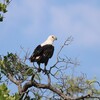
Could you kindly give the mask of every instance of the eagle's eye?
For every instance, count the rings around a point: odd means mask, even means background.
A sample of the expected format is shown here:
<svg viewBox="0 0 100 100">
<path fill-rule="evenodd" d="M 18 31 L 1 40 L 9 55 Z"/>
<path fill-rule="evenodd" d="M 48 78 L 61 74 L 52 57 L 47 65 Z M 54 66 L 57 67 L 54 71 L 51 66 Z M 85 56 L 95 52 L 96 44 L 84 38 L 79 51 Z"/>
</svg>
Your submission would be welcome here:
<svg viewBox="0 0 100 100">
<path fill-rule="evenodd" d="M 54 36 L 51 37 L 54 39 Z"/>
</svg>

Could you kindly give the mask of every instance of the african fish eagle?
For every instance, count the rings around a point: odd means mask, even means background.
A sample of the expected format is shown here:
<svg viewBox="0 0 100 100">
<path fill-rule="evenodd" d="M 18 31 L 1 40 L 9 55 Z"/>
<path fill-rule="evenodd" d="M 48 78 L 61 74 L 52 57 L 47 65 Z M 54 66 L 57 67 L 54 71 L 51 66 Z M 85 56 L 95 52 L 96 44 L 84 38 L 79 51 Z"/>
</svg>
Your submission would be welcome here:
<svg viewBox="0 0 100 100">
<path fill-rule="evenodd" d="M 44 42 L 36 47 L 33 53 L 29 59 L 30 59 L 30 61 L 34 63 L 34 62 L 38 62 L 37 63 L 40 69 L 40 64 L 43 63 L 44 63 L 44 70 L 46 70 L 46 67 L 50 58 L 53 56 L 54 50 L 53 42 L 58 39 L 57 38 L 57 37 L 53 35 L 50 35 L 45 42 Z"/>
</svg>

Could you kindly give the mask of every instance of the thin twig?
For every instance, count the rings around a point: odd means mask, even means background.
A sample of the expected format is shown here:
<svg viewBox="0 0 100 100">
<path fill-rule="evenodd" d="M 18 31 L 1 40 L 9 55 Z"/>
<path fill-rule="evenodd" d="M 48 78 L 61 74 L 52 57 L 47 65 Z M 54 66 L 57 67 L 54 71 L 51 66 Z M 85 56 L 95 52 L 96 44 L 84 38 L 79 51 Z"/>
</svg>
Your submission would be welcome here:
<svg viewBox="0 0 100 100">
<path fill-rule="evenodd" d="M 50 72 L 51 70 L 51 69 L 55 67 L 58 63 L 62 62 L 64 61 L 60 61 L 59 58 L 60 58 L 59 55 L 64 47 L 67 45 L 67 46 L 71 43 L 73 39 L 71 35 L 70 37 L 67 38 L 61 47 L 57 54 L 57 58 L 56 63 L 52 66 L 50 68 Z"/>
<path fill-rule="evenodd" d="M 72 36 L 71 36 L 67 38 L 61 47 L 58 53 L 57 54 L 57 58 L 58 58 L 60 53 L 64 47 L 64 46 L 69 45 L 72 41 L 73 40 Z M 68 42 L 68 43 L 67 44 L 67 42 Z"/>
</svg>

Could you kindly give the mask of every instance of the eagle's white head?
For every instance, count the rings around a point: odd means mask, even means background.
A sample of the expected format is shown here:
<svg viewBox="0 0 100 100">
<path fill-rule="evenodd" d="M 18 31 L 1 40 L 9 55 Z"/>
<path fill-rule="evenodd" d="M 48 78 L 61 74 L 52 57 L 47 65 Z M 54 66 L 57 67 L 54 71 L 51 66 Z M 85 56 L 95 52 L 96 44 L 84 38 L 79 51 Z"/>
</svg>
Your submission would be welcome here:
<svg viewBox="0 0 100 100">
<path fill-rule="evenodd" d="M 42 43 L 41 46 L 47 45 L 48 44 L 53 45 L 53 42 L 58 39 L 57 38 L 55 35 L 50 35 L 45 42 Z"/>
</svg>

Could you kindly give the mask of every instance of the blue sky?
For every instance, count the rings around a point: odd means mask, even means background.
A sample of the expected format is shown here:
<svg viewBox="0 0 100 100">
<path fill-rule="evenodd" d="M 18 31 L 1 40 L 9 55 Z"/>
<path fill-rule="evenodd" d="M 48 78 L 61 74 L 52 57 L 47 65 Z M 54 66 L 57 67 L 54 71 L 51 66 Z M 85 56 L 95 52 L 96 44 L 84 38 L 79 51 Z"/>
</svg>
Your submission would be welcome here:
<svg viewBox="0 0 100 100">
<path fill-rule="evenodd" d="M 79 60 L 80 64 L 81 65 L 76 68 L 76 72 L 81 73 L 81 72 L 86 73 L 89 78 L 97 77 L 97 81 L 98 79 L 100 82 L 100 0 L 19 0 L 21 1 L 16 0 L 12 0 L 12 1 L 8 8 L 8 12 L 5 14 L 5 18 L 3 22 L 1 23 L 0 24 L 0 54 L 4 55 L 8 52 L 19 52 L 20 50 L 20 46 L 24 47 L 26 50 L 29 49 L 31 53 L 34 48 L 40 43 L 44 41 L 50 34 L 54 34 L 58 37 L 58 41 L 54 42 L 55 48 L 55 53 L 53 58 L 51 59 L 49 64 L 54 61 L 56 57 L 56 53 L 57 53 L 60 47 L 67 37 L 72 36 L 73 36 L 74 40 L 70 46 L 64 48 L 61 55 L 65 55 L 69 57 L 76 58 Z"/>
</svg>

